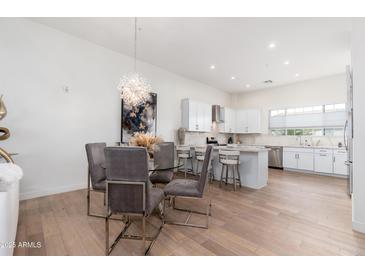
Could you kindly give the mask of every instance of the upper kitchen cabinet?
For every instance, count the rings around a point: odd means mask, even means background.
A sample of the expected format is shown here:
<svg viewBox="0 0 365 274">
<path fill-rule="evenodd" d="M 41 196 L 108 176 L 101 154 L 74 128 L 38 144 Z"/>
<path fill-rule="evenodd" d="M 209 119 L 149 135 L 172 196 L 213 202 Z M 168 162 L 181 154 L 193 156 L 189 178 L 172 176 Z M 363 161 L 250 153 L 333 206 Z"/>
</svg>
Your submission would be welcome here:
<svg viewBox="0 0 365 274">
<path fill-rule="evenodd" d="M 261 129 L 260 122 L 261 118 L 260 114 L 260 110 L 256 109 L 233 109 L 225 107 L 221 109 L 224 119 L 224 123 L 220 125 L 220 132 L 225 133 L 236 133 L 240 134 L 255 133 L 260 133 Z"/>
<path fill-rule="evenodd" d="M 234 109 L 228 108 L 224 107 L 226 108 L 223 108 L 223 113 L 224 119 L 223 130 L 221 130 L 221 132 L 228 133 L 236 133 L 236 114 Z"/>
<path fill-rule="evenodd" d="M 203 132 L 210 132 L 212 124 L 212 107 L 210 104 L 199 102 L 189 99 L 182 99 L 182 127 L 186 128 L 188 131 Z"/>
<path fill-rule="evenodd" d="M 236 133 L 260 133 L 261 129 L 260 123 L 261 119 L 260 110 L 256 109 L 240 109 L 236 111 Z"/>
</svg>

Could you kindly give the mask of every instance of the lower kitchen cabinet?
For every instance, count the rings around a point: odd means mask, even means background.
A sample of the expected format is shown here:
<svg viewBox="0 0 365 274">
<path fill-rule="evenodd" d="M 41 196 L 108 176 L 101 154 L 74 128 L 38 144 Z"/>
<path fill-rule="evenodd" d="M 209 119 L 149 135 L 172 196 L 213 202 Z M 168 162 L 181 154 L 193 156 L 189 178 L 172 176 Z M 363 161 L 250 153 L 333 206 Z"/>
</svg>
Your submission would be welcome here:
<svg viewBox="0 0 365 274">
<path fill-rule="evenodd" d="M 338 175 L 344 176 L 348 175 L 348 170 L 345 162 L 347 159 L 347 153 L 345 150 L 337 149 L 326 149 L 307 147 L 309 148 L 291 147 L 284 147 L 283 152 L 283 167 L 286 169 L 292 169 L 318 173 Z"/>
<path fill-rule="evenodd" d="M 344 175 L 348 175 L 348 166 L 344 163 L 348 160 L 348 156 L 346 151 L 342 150 L 335 150 L 333 154 L 333 173 L 335 174 Z"/>
<path fill-rule="evenodd" d="M 316 153 L 314 155 L 314 170 L 315 172 L 324 173 L 333 173 L 333 158 L 332 151 L 328 152 Z"/>
<path fill-rule="evenodd" d="M 285 168 L 294 169 L 299 169 L 304 170 L 313 171 L 313 149 L 293 148 L 284 148 L 283 155 L 283 165 Z"/>
<path fill-rule="evenodd" d="M 293 151 L 285 151 L 285 147 L 284 149 L 283 154 L 283 165 L 285 168 L 296 169 L 298 168 L 297 152 Z"/>
<path fill-rule="evenodd" d="M 308 152 L 299 152 L 298 155 L 298 169 L 312 171 L 314 166 L 313 155 L 314 154 L 310 151 Z"/>
</svg>

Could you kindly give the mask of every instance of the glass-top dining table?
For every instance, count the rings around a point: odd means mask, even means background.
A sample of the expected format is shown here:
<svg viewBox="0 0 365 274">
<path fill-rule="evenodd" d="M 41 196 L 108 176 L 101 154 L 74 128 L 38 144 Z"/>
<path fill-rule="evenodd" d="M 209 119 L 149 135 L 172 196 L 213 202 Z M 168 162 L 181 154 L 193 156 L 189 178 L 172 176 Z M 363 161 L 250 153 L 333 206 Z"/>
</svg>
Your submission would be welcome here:
<svg viewBox="0 0 365 274">
<path fill-rule="evenodd" d="M 154 172 L 163 171 L 167 171 L 176 169 L 181 167 L 185 164 L 177 161 L 170 165 L 163 165 L 155 164 L 153 159 L 152 159 L 148 161 L 148 170 L 150 174 Z M 106 166 L 104 162 L 102 165 L 101 163 L 102 168 L 106 169 Z"/>
<path fill-rule="evenodd" d="M 148 161 L 148 168 L 149 172 L 165 171 L 172 170 L 182 167 L 184 165 L 183 163 L 175 162 L 173 164 L 169 165 L 163 165 L 155 164 L 153 160 L 152 159 Z"/>
</svg>

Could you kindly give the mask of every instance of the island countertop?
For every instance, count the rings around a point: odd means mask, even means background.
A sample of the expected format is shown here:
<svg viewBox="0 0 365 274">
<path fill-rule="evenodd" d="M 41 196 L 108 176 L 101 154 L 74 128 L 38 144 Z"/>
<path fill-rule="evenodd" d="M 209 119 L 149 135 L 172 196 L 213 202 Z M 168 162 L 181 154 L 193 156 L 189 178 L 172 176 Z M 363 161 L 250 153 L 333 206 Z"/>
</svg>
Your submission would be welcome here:
<svg viewBox="0 0 365 274">
<path fill-rule="evenodd" d="M 213 146 L 213 150 L 231 150 L 243 152 L 262 152 L 269 151 L 270 149 L 263 146 L 253 146 L 243 145 L 239 145 L 233 144 L 235 145 L 219 146 Z M 207 146 L 205 145 L 189 145 L 193 150 L 194 147 L 198 147 Z"/>
</svg>

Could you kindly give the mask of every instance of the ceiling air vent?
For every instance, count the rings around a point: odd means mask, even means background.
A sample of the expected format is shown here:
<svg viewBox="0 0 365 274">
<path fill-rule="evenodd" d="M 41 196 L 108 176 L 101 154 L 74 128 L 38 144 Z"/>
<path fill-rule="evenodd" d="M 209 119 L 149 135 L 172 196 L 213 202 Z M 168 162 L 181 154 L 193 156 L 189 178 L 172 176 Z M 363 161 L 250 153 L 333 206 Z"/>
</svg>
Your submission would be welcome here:
<svg viewBox="0 0 365 274">
<path fill-rule="evenodd" d="M 262 83 L 269 84 L 273 83 L 273 81 L 271 80 L 266 80 Z"/>
</svg>

